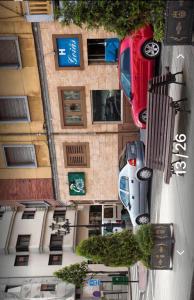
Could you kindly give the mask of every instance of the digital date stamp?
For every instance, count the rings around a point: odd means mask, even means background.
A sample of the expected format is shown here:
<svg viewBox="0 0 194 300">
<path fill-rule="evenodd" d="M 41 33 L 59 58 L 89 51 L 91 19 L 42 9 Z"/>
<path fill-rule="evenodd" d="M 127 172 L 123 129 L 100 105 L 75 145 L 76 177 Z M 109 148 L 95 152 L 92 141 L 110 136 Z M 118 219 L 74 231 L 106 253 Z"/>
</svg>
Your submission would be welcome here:
<svg viewBox="0 0 194 300">
<path fill-rule="evenodd" d="M 180 159 L 178 161 L 174 162 L 174 168 L 175 166 L 174 173 L 178 176 L 184 176 L 184 175 L 186 172 L 187 163 L 186 161 L 189 157 L 190 156 L 186 155 L 187 146 L 186 141 L 186 135 L 184 134 L 177 134 L 174 141 L 175 143 L 175 148 L 176 152 L 174 152 L 175 156 Z"/>
</svg>

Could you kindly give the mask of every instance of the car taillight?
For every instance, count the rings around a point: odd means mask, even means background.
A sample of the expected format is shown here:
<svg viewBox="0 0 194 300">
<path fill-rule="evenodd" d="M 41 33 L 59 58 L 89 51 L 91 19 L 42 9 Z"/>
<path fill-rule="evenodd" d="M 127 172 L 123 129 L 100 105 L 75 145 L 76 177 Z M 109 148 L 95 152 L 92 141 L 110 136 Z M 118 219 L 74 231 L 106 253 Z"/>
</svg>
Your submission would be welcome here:
<svg viewBox="0 0 194 300">
<path fill-rule="evenodd" d="M 136 159 L 129 159 L 128 161 L 131 166 L 136 166 Z"/>
</svg>

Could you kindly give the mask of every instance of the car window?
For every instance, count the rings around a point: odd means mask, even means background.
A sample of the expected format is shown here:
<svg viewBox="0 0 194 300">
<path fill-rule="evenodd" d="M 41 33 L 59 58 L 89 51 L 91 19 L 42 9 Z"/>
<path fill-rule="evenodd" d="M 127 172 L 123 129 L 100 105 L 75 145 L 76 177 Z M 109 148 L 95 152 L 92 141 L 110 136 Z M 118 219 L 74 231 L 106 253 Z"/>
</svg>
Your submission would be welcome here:
<svg viewBox="0 0 194 300">
<path fill-rule="evenodd" d="M 129 194 L 125 192 L 120 190 L 120 198 L 122 202 L 125 207 L 128 207 L 130 203 L 129 201 L 130 199 L 129 198 Z"/>
<path fill-rule="evenodd" d="M 128 177 L 124 176 L 122 176 L 120 180 L 120 189 L 125 191 L 129 192 L 129 181 Z"/>
<path fill-rule="evenodd" d="M 119 170 L 120 172 L 127 163 L 126 154 L 126 146 L 122 151 L 119 158 Z"/>
<path fill-rule="evenodd" d="M 123 89 L 126 96 L 130 98 L 131 92 L 131 83 L 130 66 L 130 49 L 128 48 L 121 54 L 120 61 L 120 79 L 121 85 Z"/>
</svg>

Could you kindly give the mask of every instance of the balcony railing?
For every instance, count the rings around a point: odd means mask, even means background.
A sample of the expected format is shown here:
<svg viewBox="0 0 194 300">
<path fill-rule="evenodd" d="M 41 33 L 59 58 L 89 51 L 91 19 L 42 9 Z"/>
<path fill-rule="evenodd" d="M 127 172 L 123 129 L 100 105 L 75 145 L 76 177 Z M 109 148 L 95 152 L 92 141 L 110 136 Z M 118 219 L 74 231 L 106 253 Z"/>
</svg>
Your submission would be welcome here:
<svg viewBox="0 0 194 300">
<path fill-rule="evenodd" d="M 51 21 L 54 19 L 53 8 L 53 2 L 48 0 L 36 1 L 31 0 L 29 1 L 25 1 L 26 15 L 26 17 L 27 21 L 32 22 L 38 22 Z"/>
</svg>

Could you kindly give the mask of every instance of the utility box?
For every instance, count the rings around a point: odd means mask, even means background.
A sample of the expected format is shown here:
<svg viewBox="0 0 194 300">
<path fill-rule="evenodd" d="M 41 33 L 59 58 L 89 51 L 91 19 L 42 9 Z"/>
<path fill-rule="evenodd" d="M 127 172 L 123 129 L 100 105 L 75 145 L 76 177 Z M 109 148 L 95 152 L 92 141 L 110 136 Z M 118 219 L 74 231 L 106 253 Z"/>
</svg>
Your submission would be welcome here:
<svg viewBox="0 0 194 300">
<path fill-rule="evenodd" d="M 194 2 L 193 0 L 191 1 L 187 0 L 185 1 L 167 1 L 166 7 L 165 26 L 165 33 L 164 44 L 167 45 L 189 45 L 193 44 L 192 41 L 193 23 L 194 25 L 193 19 L 194 21 Z"/>
</svg>

